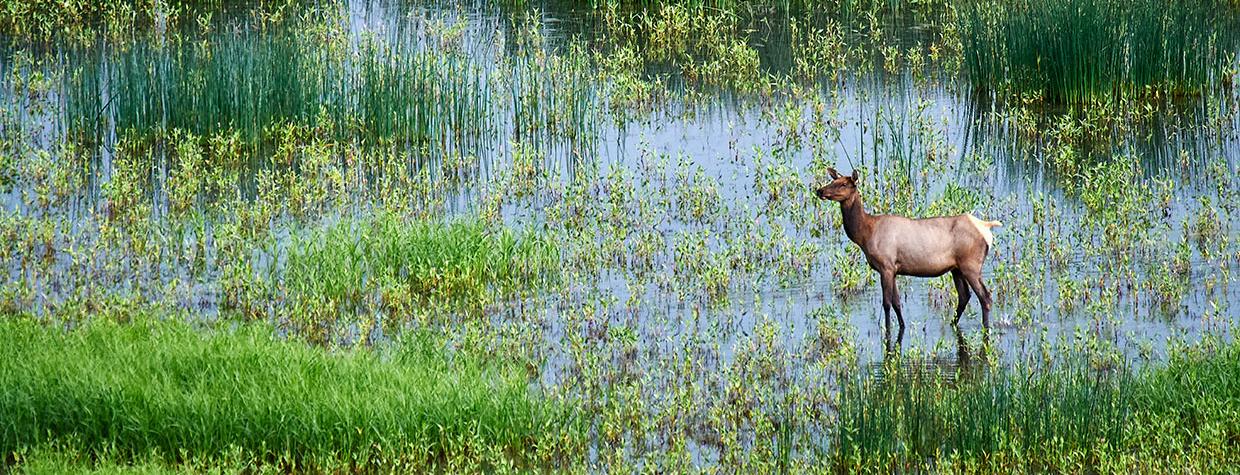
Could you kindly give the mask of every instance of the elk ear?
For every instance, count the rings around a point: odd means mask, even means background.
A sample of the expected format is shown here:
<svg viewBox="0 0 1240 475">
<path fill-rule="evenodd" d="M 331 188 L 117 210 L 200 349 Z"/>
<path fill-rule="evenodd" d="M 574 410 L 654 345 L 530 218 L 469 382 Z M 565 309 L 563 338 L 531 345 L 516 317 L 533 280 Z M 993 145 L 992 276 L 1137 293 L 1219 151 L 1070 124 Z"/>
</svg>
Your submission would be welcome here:
<svg viewBox="0 0 1240 475">
<path fill-rule="evenodd" d="M 851 178 L 853 181 L 855 183 L 859 181 L 859 170 L 855 169 L 852 173 Z"/>
<path fill-rule="evenodd" d="M 830 176 L 833 180 L 836 179 L 840 178 L 840 175 L 836 169 L 829 167 L 827 170 Z"/>
</svg>

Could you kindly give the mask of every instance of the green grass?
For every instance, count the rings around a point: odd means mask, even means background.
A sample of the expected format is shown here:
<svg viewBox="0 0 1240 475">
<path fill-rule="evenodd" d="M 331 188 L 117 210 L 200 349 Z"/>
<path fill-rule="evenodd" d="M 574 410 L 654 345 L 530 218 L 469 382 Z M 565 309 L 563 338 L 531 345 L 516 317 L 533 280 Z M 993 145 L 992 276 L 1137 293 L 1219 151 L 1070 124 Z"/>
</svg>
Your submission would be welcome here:
<svg viewBox="0 0 1240 475">
<path fill-rule="evenodd" d="M 295 233 L 290 246 L 283 282 L 290 298 L 303 312 L 330 317 L 341 314 L 360 314 L 380 309 L 399 314 L 434 306 L 477 306 L 503 297 L 541 288 L 559 272 L 559 251 L 547 238 L 532 230 L 520 234 L 503 227 L 492 227 L 474 218 L 460 218 L 448 222 L 413 220 L 382 213 L 374 216 L 344 219 L 324 227 L 307 229 Z"/>
<path fill-rule="evenodd" d="M 29 45 L 39 43 L 91 45 L 104 36 L 114 47 L 144 41 L 161 41 L 176 33 L 221 26 L 235 20 L 248 17 L 261 18 L 268 23 L 273 24 L 333 4 L 329 2 L 305 2 L 301 0 L 260 0 L 249 2 L 231 2 L 219 0 L 0 0 L 0 35 L 5 43 Z"/>
<path fill-rule="evenodd" d="M 1232 461 L 1240 443 L 1240 345 L 1231 344 L 1220 350 L 1181 355 L 1164 367 L 1135 371 L 1102 372 L 1081 367 L 1062 367 L 1050 370 L 1012 369 L 969 375 L 955 381 L 913 373 L 901 366 L 886 367 L 883 378 L 859 377 L 845 383 L 840 397 L 839 422 L 831 441 L 837 465 L 900 468 L 933 466 L 938 462 L 968 466 L 977 462 L 1001 470 L 1063 471 L 1079 463 L 1088 466 L 1131 463 L 1130 457 L 1145 463 L 1174 460 L 1193 451 L 1198 460 Z"/>
<path fill-rule="evenodd" d="M 51 475 L 84 474 L 102 475 L 107 474 L 147 474 L 151 475 L 197 473 L 233 473 L 242 471 L 247 468 L 246 464 L 234 464 L 218 461 L 213 461 L 196 464 L 171 464 L 163 461 L 156 457 L 139 458 L 127 457 L 113 457 L 109 454 L 86 453 L 71 447 L 49 445 L 23 451 L 13 465 L 17 472 L 31 475 L 46 474 Z"/>
<path fill-rule="evenodd" d="M 564 408 L 541 399 L 530 391 L 524 373 L 462 350 L 449 353 L 443 342 L 424 334 L 408 337 L 389 351 L 359 350 L 329 353 L 304 344 L 276 339 L 270 326 L 248 325 L 228 330 L 199 331 L 184 323 L 140 317 L 125 325 L 98 317 L 71 331 L 50 327 L 22 317 L 0 319 L 0 451 L 8 456 L 52 445 L 121 462 L 131 459 L 169 462 L 215 459 L 252 464 L 310 468 L 320 466 L 375 468 L 432 463 L 468 457 L 526 460 L 538 450 L 549 451 L 548 440 L 574 440 L 576 418 Z"/>
<path fill-rule="evenodd" d="M 362 41 L 354 55 L 334 51 L 346 46 L 321 44 L 322 37 L 297 31 L 295 27 L 273 27 L 269 30 L 230 30 L 206 35 L 199 41 L 173 46 L 142 42 L 116 52 L 101 53 L 94 51 L 73 54 L 74 67 L 66 76 L 65 120 L 72 136 L 89 144 L 100 141 L 111 123 L 119 135 L 168 136 L 175 130 L 206 137 L 237 132 L 250 145 L 272 139 L 271 133 L 288 124 L 317 128 L 337 141 L 391 144 L 424 156 L 466 149 L 492 128 L 491 97 L 482 69 L 459 53 L 427 51 L 404 41 Z"/>
<path fill-rule="evenodd" d="M 965 68 L 975 88 L 1006 93 L 1041 92 L 1047 100 L 1059 102 L 1081 102 L 1113 94 L 1135 94 L 1151 89 L 1168 94 L 1198 94 L 1224 81 L 1224 73 L 1233 65 L 1238 33 L 1228 14 L 1215 14 L 1228 7 L 1214 0 L 1022 0 L 1017 2 L 974 0 L 960 6 L 958 17 Z"/>
<path fill-rule="evenodd" d="M 94 27 L 101 23 L 107 18 L 134 16 L 132 26 L 151 27 L 160 12 L 150 4 L 143 5 L 133 0 L 2 0 L 0 4 L 0 32 L 10 39 L 19 38 L 37 40 L 57 39 L 67 36 L 87 37 L 94 33 Z M 173 9 L 211 5 L 218 6 L 220 2 L 208 0 L 173 0 L 167 3 Z"/>
</svg>

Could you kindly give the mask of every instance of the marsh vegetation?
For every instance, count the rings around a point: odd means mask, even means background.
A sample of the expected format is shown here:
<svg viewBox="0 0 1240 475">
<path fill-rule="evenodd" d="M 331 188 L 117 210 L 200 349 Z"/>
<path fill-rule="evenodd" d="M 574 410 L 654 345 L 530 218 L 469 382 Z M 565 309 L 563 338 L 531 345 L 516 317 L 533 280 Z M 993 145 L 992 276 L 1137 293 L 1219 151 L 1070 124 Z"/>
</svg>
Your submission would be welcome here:
<svg viewBox="0 0 1240 475">
<path fill-rule="evenodd" d="M 941 1 L 741 2 L 711 1 L 486 2 L 361 0 L 230 5 L 198 2 L 0 2 L 0 315 L 0 470 L 207 471 L 683 472 L 694 471 L 1226 472 L 1240 461 L 1240 352 L 1238 348 L 1240 156 L 1236 5 L 1223 1 Z M 918 217 L 966 214 L 1002 221 L 981 271 L 994 299 L 987 331 L 974 304 L 954 326 L 958 299 L 951 277 L 899 280 L 905 330 L 884 327 L 879 281 L 842 229 L 840 207 L 814 196 L 833 167 L 854 176 L 868 212 Z"/>
</svg>

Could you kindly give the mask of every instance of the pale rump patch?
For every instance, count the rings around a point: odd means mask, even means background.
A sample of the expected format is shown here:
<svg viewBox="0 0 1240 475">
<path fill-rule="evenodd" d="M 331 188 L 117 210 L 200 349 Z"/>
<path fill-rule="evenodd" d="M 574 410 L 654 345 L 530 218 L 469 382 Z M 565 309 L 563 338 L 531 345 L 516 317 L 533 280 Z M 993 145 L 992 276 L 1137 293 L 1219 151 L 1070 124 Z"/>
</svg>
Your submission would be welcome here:
<svg viewBox="0 0 1240 475">
<path fill-rule="evenodd" d="M 967 216 L 980 233 L 989 247 L 993 245 L 993 234 L 991 230 L 992 227 L 997 227 L 1003 225 L 998 221 L 986 221 L 978 219 L 971 214 L 967 214 Z"/>
</svg>

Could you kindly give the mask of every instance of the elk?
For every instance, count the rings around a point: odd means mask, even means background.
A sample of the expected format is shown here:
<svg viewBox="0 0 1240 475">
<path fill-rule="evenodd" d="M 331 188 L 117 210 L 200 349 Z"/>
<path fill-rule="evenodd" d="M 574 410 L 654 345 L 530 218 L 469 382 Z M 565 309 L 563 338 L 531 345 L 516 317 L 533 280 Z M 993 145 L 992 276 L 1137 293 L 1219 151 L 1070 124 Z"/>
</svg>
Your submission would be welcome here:
<svg viewBox="0 0 1240 475">
<path fill-rule="evenodd" d="M 858 175 L 856 169 L 851 176 L 842 176 L 833 168 L 827 168 L 832 181 L 814 191 L 820 199 L 840 202 L 845 234 L 861 248 L 870 267 L 880 274 L 883 297 L 882 303 L 885 319 L 890 326 L 890 311 L 894 308 L 902 332 L 904 324 L 899 294 L 896 285 L 896 276 L 936 277 L 950 272 L 959 298 L 953 326 L 957 324 L 970 298 L 970 287 L 979 297 L 984 328 L 989 329 L 989 316 L 992 303 L 991 294 L 981 279 L 983 263 L 993 242 L 992 228 L 1001 226 L 1000 221 L 983 221 L 970 214 L 919 219 L 912 219 L 895 215 L 870 215 L 866 213 L 857 189 Z"/>
</svg>

